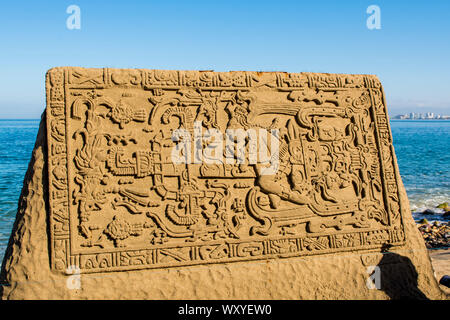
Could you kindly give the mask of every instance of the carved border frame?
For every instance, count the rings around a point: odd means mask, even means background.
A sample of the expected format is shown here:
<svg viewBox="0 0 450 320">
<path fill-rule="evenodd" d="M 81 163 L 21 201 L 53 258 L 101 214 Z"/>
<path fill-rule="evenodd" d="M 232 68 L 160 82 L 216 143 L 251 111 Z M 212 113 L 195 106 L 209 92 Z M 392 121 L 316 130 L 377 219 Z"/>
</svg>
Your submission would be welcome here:
<svg viewBox="0 0 450 320">
<path fill-rule="evenodd" d="M 137 69 L 89 69 L 62 67 L 49 70 L 46 76 L 48 157 L 49 192 L 50 260 L 52 269 L 63 272 L 70 266 L 78 266 L 82 273 L 145 269 L 277 258 L 296 257 L 350 251 L 368 251 L 381 248 L 385 244 L 399 246 L 405 244 L 405 236 L 399 194 L 396 168 L 391 134 L 383 90 L 377 76 L 365 75 L 354 75 L 299 73 L 214 72 L 145 70 Z M 175 89 L 183 87 L 198 87 L 211 89 L 230 90 L 245 89 L 266 86 L 272 89 L 287 91 L 300 88 L 311 88 L 347 90 L 353 88 L 367 89 L 370 93 L 372 118 L 374 119 L 377 144 L 381 161 L 384 201 L 389 210 L 389 219 L 393 219 L 391 210 L 398 221 L 397 226 L 367 231 L 355 231 L 337 234 L 322 234 L 298 237 L 281 237 L 252 240 L 212 241 L 204 245 L 200 244 L 183 246 L 184 254 L 171 254 L 176 261 L 169 263 L 161 263 L 161 256 L 170 255 L 170 250 L 176 250 L 182 247 L 145 249 L 141 250 L 123 249 L 119 251 L 89 254 L 72 254 L 70 244 L 69 201 L 70 201 L 67 166 L 68 161 L 67 138 L 69 119 L 68 93 L 70 89 L 100 89 L 116 87 L 151 89 Z"/>
</svg>

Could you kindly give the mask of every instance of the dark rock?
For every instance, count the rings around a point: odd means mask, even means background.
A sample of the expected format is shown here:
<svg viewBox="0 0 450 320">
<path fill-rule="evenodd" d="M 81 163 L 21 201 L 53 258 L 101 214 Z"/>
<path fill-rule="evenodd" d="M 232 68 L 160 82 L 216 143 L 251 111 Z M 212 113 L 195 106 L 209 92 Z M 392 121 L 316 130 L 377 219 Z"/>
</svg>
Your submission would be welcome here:
<svg viewBox="0 0 450 320">
<path fill-rule="evenodd" d="M 450 247 L 450 223 L 440 223 L 436 221 L 431 224 L 422 224 L 418 223 L 418 228 L 422 235 L 425 241 L 427 248 L 441 248 Z M 421 221 L 426 220 L 427 219 L 422 219 Z"/>
<path fill-rule="evenodd" d="M 439 282 L 440 284 L 450 288 L 450 276 L 446 275 L 442 277 Z"/>
<path fill-rule="evenodd" d="M 449 208 L 449 204 L 446 202 L 441 204 L 439 204 L 436 208 L 442 209 L 446 210 L 445 209 Z"/>
</svg>

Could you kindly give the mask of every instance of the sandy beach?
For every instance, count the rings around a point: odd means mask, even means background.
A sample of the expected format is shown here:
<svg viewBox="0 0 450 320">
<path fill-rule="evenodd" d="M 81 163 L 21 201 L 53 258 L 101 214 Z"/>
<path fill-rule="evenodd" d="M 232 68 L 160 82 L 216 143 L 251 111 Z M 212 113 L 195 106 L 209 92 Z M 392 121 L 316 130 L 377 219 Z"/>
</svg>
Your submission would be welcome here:
<svg viewBox="0 0 450 320">
<path fill-rule="evenodd" d="M 433 268 L 435 276 L 438 282 L 444 275 L 450 275 L 450 248 L 444 249 L 436 249 L 428 250 L 432 263 Z M 446 293 L 450 294 L 450 288 L 440 285 L 441 289 Z"/>
</svg>

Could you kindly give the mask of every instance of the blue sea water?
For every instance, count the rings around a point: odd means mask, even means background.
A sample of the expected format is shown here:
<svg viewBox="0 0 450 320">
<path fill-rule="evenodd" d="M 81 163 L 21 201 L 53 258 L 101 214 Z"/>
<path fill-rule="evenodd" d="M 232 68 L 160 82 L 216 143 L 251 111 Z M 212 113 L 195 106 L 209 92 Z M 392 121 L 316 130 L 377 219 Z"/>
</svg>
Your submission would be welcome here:
<svg viewBox="0 0 450 320">
<path fill-rule="evenodd" d="M 412 211 L 415 212 L 422 211 L 427 208 L 434 208 L 439 204 L 446 201 L 450 202 L 450 121 L 441 121 L 435 120 L 425 121 L 391 120 L 391 128 L 401 175 L 408 194 Z M 22 186 L 23 179 L 26 172 L 39 126 L 39 120 L 0 120 L 0 261 L 1 261 L 9 239 L 16 213 L 18 201 Z M 437 210 L 435 215 L 430 218 L 442 219 Z M 416 219 L 422 218 L 420 214 L 413 213 Z"/>
<path fill-rule="evenodd" d="M 443 211 L 435 208 L 438 204 L 445 202 L 450 202 L 450 121 L 446 120 L 390 120 L 393 138 L 393 142 L 401 176 L 407 192 L 414 218 L 417 220 L 423 217 L 420 213 L 426 209 L 430 209 L 436 212 L 436 215 L 424 216 L 429 220 L 441 220 Z"/>
<path fill-rule="evenodd" d="M 34 145 L 39 126 L 39 120 L 0 120 L 0 262 L 3 258 L 3 255 L 6 248 L 15 218 L 18 202 L 23 183 L 24 178 Z"/>
</svg>

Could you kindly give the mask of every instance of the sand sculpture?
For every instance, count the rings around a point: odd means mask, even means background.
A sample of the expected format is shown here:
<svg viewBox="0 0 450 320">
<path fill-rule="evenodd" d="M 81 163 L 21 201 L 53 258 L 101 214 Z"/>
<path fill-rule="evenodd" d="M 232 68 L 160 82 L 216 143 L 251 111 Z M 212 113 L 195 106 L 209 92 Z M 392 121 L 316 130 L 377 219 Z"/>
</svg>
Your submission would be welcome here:
<svg viewBox="0 0 450 320">
<path fill-rule="evenodd" d="M 436 282 L 424 243 L 414 225 L 396 164 L 383 90 L 377 77 L 368 75 L 317 74 L 313 73 L 177 71 L 64 68 L 50 69 L 46 81 L 47 107 L 24 184 L 16 221 L 2 269 L 2 298 L 7 299 L 31 298 L 54 299 L 326 299 L 446 298 Z"/>
</svg>

